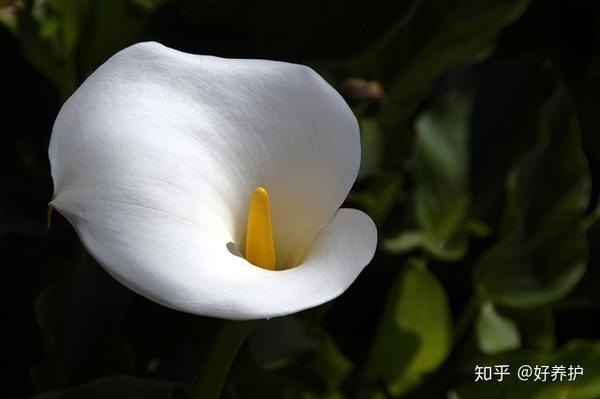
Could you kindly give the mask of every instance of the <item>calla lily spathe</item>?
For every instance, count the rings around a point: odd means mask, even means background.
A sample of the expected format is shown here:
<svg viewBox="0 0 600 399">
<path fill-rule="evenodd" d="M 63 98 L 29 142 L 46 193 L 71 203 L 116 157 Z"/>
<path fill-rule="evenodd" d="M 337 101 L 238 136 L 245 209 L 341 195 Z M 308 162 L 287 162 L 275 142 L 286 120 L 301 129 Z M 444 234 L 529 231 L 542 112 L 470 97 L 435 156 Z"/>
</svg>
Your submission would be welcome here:
<svg viewBox="0 0 600 399">
<path fill-rule="evenodd" d="M 111 275 L 133 290 L 166 306 L 190 313 L 233 319 L 255 319 L 289 314 L 324 303 L 343 293 L 374 255 L 378 235 L 371 219 L 359 210 L 339 209 L 356 178 L 360 161 L 360 145 L 357 121 L 340 95 L 309 67 L 265 60 L 239 60 L 187 54 L 153 43 L 139 43 L 119 52 L 98 68 L 64 104 L 54 124 L 49 151 L 55 191 L 51 205 L 72 223 L 86 248 Z M 244 245 L 249 200 L 256 187 L 265 187 L 270 195 L 273 237 L 278 271 L 269 271 L 253 265 L 234 252 Z"/>
</svg>

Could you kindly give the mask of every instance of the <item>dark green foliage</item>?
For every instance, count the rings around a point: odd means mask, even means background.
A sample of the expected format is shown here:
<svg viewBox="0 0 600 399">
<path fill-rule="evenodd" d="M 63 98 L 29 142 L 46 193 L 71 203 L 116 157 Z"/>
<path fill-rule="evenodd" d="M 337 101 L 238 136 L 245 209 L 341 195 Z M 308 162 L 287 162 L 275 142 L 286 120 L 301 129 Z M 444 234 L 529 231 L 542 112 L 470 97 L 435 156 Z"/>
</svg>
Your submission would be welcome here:
<svg viewBox="0 0 600 399">
<path fill-rule="evenodd" d="M 172 383 L 132 377 L 126 376 L 119 376 L 98 380 L 79 387 L 66 389 L 59 392 L 51 392 L 34 397 L 37 399 L 75 399 L 79 398 L 94 399 L 103 399 L 107 398 L 116 399 L 186 399 L 188 396 L 185 389 Z"/>
<path fill-rule="evenodd" d="M 0 288 L 0 397 L 48 399 L 103 398 L 187 399 L 199 373 L 214 364 L 221 330 L 238 334 L 219 321 L 175 312 L 143 299 L 119 284 L 81 250 L 76 235 L 62 217 L 55 213 L 51 230 L 45 231 L 45 212 L 52 190 L 46 151 L 53 120 L 61 104 L 96 67 L 119 49 L 138 41 L 155 40 L 183 51 L 229 57 L 266 58 L 309 64 L 325 77 L 349 102 L 360 124 L 363 155 L 359 178 L 346 202 L 369 213 L 377 224 L 381 245 L 372 263 L 342 297 L 321 307 L 283 318 L 259 321 L 236 357 L 223 391 L 223 398 L 383 399 L 388 397 L 469 399 L 600 398 L 600 3 L 592 0 L 521 0 L 279 1 L 205 0 L 0 0 L 0 42 L 2 46 L 3 105 L 1 162 L 0 243 L 3 275 Z M 547 383 L 520 382 L 515 374 L 520 364 L 581 365 L 586 373 L 575 382 Z M 502 383 L 474 383 L 475 365 L 510 364 L 511 375 Z"/>
<path fill-rule="evenodd" d="M 582 150 L 579 125 L 562 88 L 557 88 L 540 113 L 538 141 L 534 147 L 522 155 L 508 175 L 507 184 L 506 206 L 501 233 L 503 237 L 483 255 L 478 263 L 475 278 L 482 285 L 482 290 L 496 302 L 517 307 L 538 307 L 568 294 L 579 281 L 585 270 L 587 255 L 587 243 L 582 222 L 590 198 L 590 185 L 587 162 Z"/>
</svg>

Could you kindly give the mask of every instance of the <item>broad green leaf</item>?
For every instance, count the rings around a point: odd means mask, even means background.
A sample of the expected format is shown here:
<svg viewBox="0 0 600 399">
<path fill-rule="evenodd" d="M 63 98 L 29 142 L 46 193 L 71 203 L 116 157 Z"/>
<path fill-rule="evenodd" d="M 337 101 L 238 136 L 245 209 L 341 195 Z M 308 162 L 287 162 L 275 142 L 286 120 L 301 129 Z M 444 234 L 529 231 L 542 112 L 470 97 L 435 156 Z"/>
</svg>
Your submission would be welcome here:
<svg viewBox="0 0 600 399">
<path fill-rule="evenodd" d="M 128 376 L 117 376 L 108 378 L 97 380 L 85 385 L 80 386 L 59 391 L 48 392 L 35 397 L 34 399 L 112 399 L 184 399 L 189 397 L 185 389 L 179 385 L 172 382 L 151 380 Z"/>
<path fill-rule="evenodd" d="M 466 149 L 468 140 L 469 105 L 465 99 L 458 96 L 449 96 L 441 109 L 435 109 L 420 116 L 416 123 L 416 142 L 415 149 L 417 166 L 416 209 L 418 221 L 423 230 L 430 232 L 436 236 L 449 236 L 456 227 L 457 222 L 464 217 L 468 204 L 468 189 L 467 182 L 468 162 Z"/>
<path fill-rule="evenodd" d="M 306 380 L 317 381 L 319 386 L 325 393 L 334 394 L 352 370 L 352 361 L 341 352 L 336 343 L 325 330 L 315 326 L 308 326 L 295 316 L 288 316 L 269 320 L 261 321 L 257 326 L 248 339 L 248 347 L 253 360 L 262 369 L 266 371 L 277 372 L 284 374 L 288 371 L 300 368 L 304 370 Z"/>
<path fill-rule="evenodd" d="M 580 307 L 582 306 L 592 308 L 600 306 L 600 291 L 598 288 L 598 281 L 600 281 L 600 244 L 600 221 L 597 221 L 589 226 L 586 232 L 587 241 L 589 249 L 589 253 L 588 266 L 580 282 L 569 296 L 559 303 L 570 308 L 574 305 Z"/>
<path fill-rule="evenodd" d="M 23 7 L 16 7 L 16 11 L 9 13 L 5 12 L 0 15 L 0 22 L 8 28 L 19 43 L 25 56 L 56 86 L 63 99 L 67 98 L 81 81 L 102 62 L 117 51 L 134 42 L 140 35 L 150 15 L 164 0 L 137 0 L 138 5 L 134 6 L 134 0 L 110 0 L 102 1 L 80 0 L 48 0 L 46 1 L 25 1 Z"/>
<path fill-rule="evenodd" d="M 444 0 L 401 2 L 404 8 L 401 16 L 380 35 L 369 48 L 350 60 L 315 63 L 319 70 L 331 72 L 327 74 L 341 80 L 351 76 L 367 79 L 375 79 L 383 84 L 387 100 L 379 117 L 385 137 L 384 160 L 388 163 L 401 163 L 406 160 L 413 135 L 412 119 L 441 77 L 453 68 L 461 65 L 482 62 L 491 52 L 501 31 L 520 17 L 527 7 L 529 0 L 486 0 L 475 3 L 465 0 L 450 2 Z"/>
<path fill-rule="evenodd" d="M 600 374 L 600 342 L 573 341 L 565 347 L 562 351 L 548 359 L 547 363 L 555 365 L 565 365 L 565 367 L 574 366 L 572 367 L 581 366 L 583 369 L 583 375 L 578 377 L 573 381 L 566 381 L 556 384 L 539 384 L 537 387 L 537 392 L 534 397 L 536 399 L 552 399 L 560 397 L 566 399 L 588 399 L 600 397 L 600 380 L 598 377 Z"/>
<path fill-rule="evenodd" d="M 391 76 L 387 91 L 391 97 L 391 102 L 398 106 L 409 105 L 409 109 L 414 109 L 416 98 L 421 98 L 428 93 L 441 74 L 453 67 L 462 64 L 480 61 L 489 55 L 495 44 L 498 34 L 522 15 L 529 2 L 525 0 L 487 0 L 474 3 L 465 0 L 456 2 L 438 1 L 424 1 L 407 25 L 394 28 L 386 37 L 386 42 L 378 48 L 374 58 L 378 61 L 377 65 L 391 70 L 382 70 L 380 74 Z"/>
<path fill-rule="evenodd" d="M 538 141 L 539 114 L 547 95 L 551 72 L 539 60 L 521 57 L 514 59 L 491 60 L 483 69 L 475 93 L 475 101 L 472 113 L 473 117 L 471 127 L 470 150 L 469 157 L 471 161 L 470 178 L 472 199 L 470 209 L 474 217 L 481 220 L 494 227 L 498 225 L 506 199 L 505 181 L 516 160 L 535 146 Z"/>
<path fill-rule="evenodd" d="M 375 49 L 374 53 L 369 55 L 373 63 L 370 67 L 373 77 L 382 81 L 388 96 L 387 111 L 382 117 L 384 126 L 390 130 L 396 136 L 387 148 L 403 147 L 409 143 L 412 132 L 410 121 L 443 74 L 460 65 L 478 63 L 485 59 L 491 52 L 501 31 L 521 16 L 528 5 L 528 0 L 486 0 L 475 3 L 468 1 L 447 2 L 447 1 L 422 1 L 409 22 L 393 28 L 385 37 L 385 42 Z M 388 158 L 395 159 L 399 156 L 405 156 L 404 151 L 388 152 Z"/>
<path fill-rule="evenodd" d="M 470 201 L 468 177 L 469 176 L 468 153 L 470 110 L 470 100 L 463 95 L 454 93 L 445 98 L 438 105 L 419 116 L 416 123 L 416 133 L 414 149 L 415 157 L 416 181 L 412 201 L 414 208 L 416 229 L 403 231 L 399 235 L 384 242 L 384 248 L 393 253 L 403 253 L 419 246 L 438 259 L 451 261 L 461 259 L 467 251 L 469 233 L 474 232 L 479 233 L 480 229 L 478 224 L 469 220 L 469 205 Z"/>
<path fill-rule="evenodd" d="M 600 187 L 600 133 L 600 118 L 598 118 L 598 100 L 600 96 L 600 62 L 599 53 L 595 50 L 595 56 L 582 65 L 581 60 L 566 56 L 562 58 L 560 63 L 561 69 L 565 76 L 565 80 L 573 97 L 581 125 L 583 149 L 589 161 L 591 178 L 595 187 Z M 600 189 L 592 190 L 592 202 L 585 223 L 587 230 L 589 253 L 588 269 L 580 284 L 575 291 L 573 300 L 582 303 L 595 305 L 600 304 L 600 292 L 596 282 L 600 280 L 600 222 Z M 596 50 L 600 44 L 596 35 Z M 582 69 L 589 72 L 581 73 Z"/>
<path fill-rule="evenodd" d="M 491 302 L 485 302 L 481 307 L 479 317 L 476 323 L 475 328 L 476 337 L 478 342 L 478 346 L 483 353 L 491 355 L 507 351 L 514 350 L 520 347 L 521 343 L 521 339 L 519 331 L 516 324 L 511 320 L 499 314 L 495 309 Z"/>
<path fill-rule="evenodd" d="M 587 258 L 587 247 L 585 231 L 581 224 L 589 199 L 590 185 L 587 161 L 582 151 L 578 124 L 567 94 L 559 87 L 548 101 L 540 115 L 539 136 L 538 145 L 523 156 L 510 173 L 507 185 L 507 201 L 500 241 L 481 256 L 476 269 L 475 278 L 484 294 L 488 296 L 496 303 L 517 307 L 534 307 L 544 305 L 568 294 L 579 281 L 585 271 Z"/>
<path fill-rule="evenodd" d="M 480 60 L 493 49 L 498 34 L 522 15 L 528 4 L 528 0 L 485 0 L 476 4 L 463 0 L 450 3 L 442 0 L 405 2 L 404 12 L 370 48 L 354 60 L 350 69 L 383 82 L 387 92 L 391 95 L 395 111 L 400 111 L 403 116 L 412 114 L 418 105 L 425 97 L 442 74 L 453 67 L 462 64 Z"/>
<path fill-rule="evenodd" d="M 44 12 L 39 13 L 38 23 L 42 28 L 42 38 L 56 41 L 59 47 L 58 50 L 65 59 L 72 58 L 81 37 L 86 27 L 86 20 L 93 3 L 91 0 L 49 0 L 44 6 Z M 44 25 L 50 25 L 55 28 L 44 29 Z M 46 35 L 43 34 L 46 29 Z"/>
<path fill-rule="evenodd" d="M 65 98 L 75 89 L 77 81 L 75 63 L 69 52 L 65 50 L 59 30 L 62 29 L 61 24 L 51 13 L 47 12 L 47 8 L 38 3 L 36 8 L 33 1 L 27 1 L 23 7 L 19 7 L 6 18 L 0 18 L 0 22 L 4 23 L 18 42 L 26 58 L 49 80 L 54 84 L 61 96 Z M 87 1 L 82 1 L 82 4 L 87 4 Z"/>
<path fill-rule="evenodd" d="M 108 58 L 118 51 L 140 40 L 143 32 L 158 4 L 164 0 L 156 0 L 153 6 L 149 0 L 141 0 L 137 3 L 147 3 L 146 6 L 133 7 L 133 0 L 104 0 L 102 1 L 92 1 L 90 8 L 85 20 L 91 28 L 86 29 L 79 37 L 78 48 L 86 50 L 78 52 L 76 60 L 78 67 L 86 77 L 89 74 Z"/>
<path fill-rule="evenodd" d="M 308 363 L 308 367 L 316 372 L 320 376 L 326 387 L 326 392 L 334 392 L 340 387 L 351 371 L 353 366 L 351 361 L 342 353 L 333 339 L 328 334 L 320 333 L 321 343 L 319 350 L 315 351 L 313 357 Z"/>
<path fill-rule="evenodd" d="M 445 291 L 437 279 L 421 262 L 412 259 L 399 276 L 392 289 L 371 352 L 367 372 L 371 380 L 382 379 L 387 382 L 389 391 L 396 396 L 400 395 L 423 381 L 425 374 L 432 372 L 446 359 L 452 344 L 452 327 L 451 314 Z"/>
<path fill-rule="evenodd" d="M 581 125 L 582 137 L 582 142 L 585 154 L 590 160 L 590 166 L 595 184 L 600 184 L 600 136 L 598 132 L 600 128 L 600 121 L 597 113 L 600 94 L 600 60 L 597 49 L 600 44 L 598 40 L 598 36 L 596 33 L 596 49 L 591 57 L 583 62 L 583 59 L 576 59 L 565 54 L 558 62 L 566 84 L 569 90 L 572 95 Z M 600 195 L 596 194 L 596 202 L 600 201 Z M 582 73 L 583 69 L 587 73 Z"/>
</svg>

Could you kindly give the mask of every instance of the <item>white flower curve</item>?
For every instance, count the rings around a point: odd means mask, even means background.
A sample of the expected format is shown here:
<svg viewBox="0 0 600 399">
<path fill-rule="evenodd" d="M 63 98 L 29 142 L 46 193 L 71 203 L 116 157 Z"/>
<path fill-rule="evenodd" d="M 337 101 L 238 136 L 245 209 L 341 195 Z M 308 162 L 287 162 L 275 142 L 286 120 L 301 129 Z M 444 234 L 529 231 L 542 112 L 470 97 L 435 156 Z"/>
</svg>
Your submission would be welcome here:
<svg viewBox="0 0 600 399">
<path fill-rule="evenodd" d="M 52 206 L 63 214 L 74 227 L 86 247 L 105 269 L 128 287 L 161 304 L 186 312 L 232 319 L 251 319 L 284 315 L 324 303 L 342 293 L 372 259 L 378 237 L 372 220 L 359 210 L 339 209 L 357 176 L 360 159 L 359 129 L 352 113 L 338 93 L 310 68 L 296 64 L 259 60 L 236 60 L 186 54 L 155 43 L 139 43 L 119 52 L 95 71 L 63 106 L 54 124 L 49 151 L 55 193 Z M 268 189 L 271 199 L 274 238 L 279 268 L 296 267 L 274 272 L 258 268 L 232 253 L 228 245 L 243 243 L 248 202 L 254 189 L 260 185 Z"/>
</svg>

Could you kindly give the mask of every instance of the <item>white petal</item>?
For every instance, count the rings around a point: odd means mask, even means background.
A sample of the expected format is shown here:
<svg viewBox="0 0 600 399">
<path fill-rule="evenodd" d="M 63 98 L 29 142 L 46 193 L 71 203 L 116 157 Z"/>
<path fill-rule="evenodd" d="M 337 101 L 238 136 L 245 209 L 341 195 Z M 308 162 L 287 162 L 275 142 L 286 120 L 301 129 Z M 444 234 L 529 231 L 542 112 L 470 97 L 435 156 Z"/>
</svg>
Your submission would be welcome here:
<svg viewBox="0 0 600 399">
<path fill-rule="evenodd" d="M 212 235 L 199 225 L 150 209 L 138 208 L 122 203 L 107 204 L 104 200 L 89 199 L 87 206 L 87 218 L 83 219 L 68 211 L 62 211 L 75 227 L 85 246 L 108 271 L 124 284 L 142 295 L 171 308 L 192 313 L 231 319 L 253 319 L 273 317 L 292 313 L 321 304 L 336 297 L 346 290 L 372 258 L 377 243 L 377 231 L 368 215 L 353 209 L 340 209 L 328 225 L 321 230 L 307 251 L 300 265 L 292 269 L 273 272 L 250 265 L 245 259 L 231 254 L 217 233 Z M 66 203 L 64 207 L 69 210 L 72 204 Z"/>
<path fill-rule="evenodd" d="M 309 68 L 295 64 L 258 60 L 232 60 L 181 53 L 156 43 L 141 43 L 121 51 L 92 74 L 63 107 L 55 123 L 49 152 L 57 198 L 102 198 L 156 209 L 202 225 L 206 225 L 205 214 L 215 212 L 236 244 L 242 244 L 245 231 L 248 201 L 256 186 L 264 186 L 270 192 L 275 244 L 279 266 L 288 267 L 296 263 L 319 230 L 327 223 L 346 197 L 357 175 L 360 158 L 359 134 L 356 120 L 342 98 L 321 78 Z M 86 212 L 86 203 L 74 205 L 82 212 Z"/>
<path fill-rule="evenodd" d="M 369 217 L 352 209 L 336 211 L 350 189 L 358 171 L 360 152 L 357 123 L 351 112 L 339 95 L 309 68 L 292 64 L 255 60 L 230 60 L 184 54 L 155 43 L 142 43 L 123 50 L 98 69 L 64 105 L 55 123 L 49 151 L 55 188 L 53 204 L 73 224 L 87 249 L 110 273 L 132 289 L 164 305 L 193 313 L 229 318 L 270 317 L 289 313 L 322 303 L 340 294 L 371 259 L 376 245 L 376 232 Z M 270 192 L 278 265 L 294 266 L 302 255 L 304 262 L 294 269 L 276 272 L 265 271 L 232 254 L 227 245 L 241 243 L 245 232 L 248 201 L 256 186 L 265 186 Z"/>
</svg>

